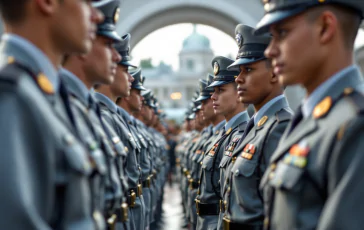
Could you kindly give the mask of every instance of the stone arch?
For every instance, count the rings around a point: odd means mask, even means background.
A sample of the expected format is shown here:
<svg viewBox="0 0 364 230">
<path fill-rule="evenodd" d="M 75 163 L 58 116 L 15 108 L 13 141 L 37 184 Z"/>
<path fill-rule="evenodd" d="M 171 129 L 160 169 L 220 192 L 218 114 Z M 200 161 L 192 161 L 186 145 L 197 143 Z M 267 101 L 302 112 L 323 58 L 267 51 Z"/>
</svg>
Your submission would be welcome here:
<svg viewBox="0 0 364 230">
<path fill-rule="evenodd" d="M 152 1 L 140 1 L 146 4 L 135 4 L 139 6 L 130 10 L 129 6 L 122 6 L 120 21 L 117 27 L 117 31 L 121 34 L 130 33 L 132 34 L 131 48 L 150 33 L 158 29 L 169 25 L 181 23 L 192 23 L 209 25 L 222 31 L 233 37 L 235 26 L 240 23 L 244 23 L 248 25 L 254 26 L 263 14 L 263 10 L 259 1 L 251 0 L 245 0 L 243 5 L 241 0 L 234 1 L 208 0 L 186 0 L 182 1 L 170 0 L 156 0 Z M 134 4 L 129 2 L 125 2 L 128 4 Z M 125 10 L 129 7 L 129 12 Z"/>
</svg>

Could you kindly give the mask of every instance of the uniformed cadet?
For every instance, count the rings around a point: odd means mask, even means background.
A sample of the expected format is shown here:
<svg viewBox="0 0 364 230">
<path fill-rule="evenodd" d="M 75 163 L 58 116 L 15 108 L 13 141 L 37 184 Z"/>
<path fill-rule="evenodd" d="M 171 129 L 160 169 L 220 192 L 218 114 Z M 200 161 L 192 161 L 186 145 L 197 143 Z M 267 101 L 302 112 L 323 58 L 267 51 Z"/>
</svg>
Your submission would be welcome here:
<svg viewBox="0 0 364 230">
<path fill-rule="evenodd" d="M 91 2 L 82 1 L 69 4 L 56 1 L 13 1 L 0 1 L 0 10 L 5 29 L 0 48 L 0 65 L 2 69 L 0 73 L 0 142 L 2 150 L 0 167 L 2 188 L 0 194 L 1 203 L 0 214 L 1 228 L 18 230 L 29 229 L 96 229 L 92 220 L 91 194 L 88 178 L 92 170 L 92 165 L 88 158 L 86 149 L 79 140 L 79 134 L 73 125 L 73 115 L 70 108 L 65 87 L 58 77 L 58 68 L 65 52 L 84 53 L 90 50 L 94 33 L 89 31 L 102 19 L 102 15 L 91 6 Z M 69 14 L 70 11 L 77 11 L 79 14 Z"/>
<path fill-rule="evenodd" d="M 119 50 L 120 47 L 129 47 L 129 42 L 130 36 L 124 35 L 120 44 L 115 47 L 123 58 L 118 64 L 114 82 L 110 86 L 106 85 L 101 85 L 97 87 L 97 92 L 95 95 L 99 101 L 104 119 L 115 129 L 121 140 L 124 143 L 127 154 L 124 164 L 125 168 L 126 178 L 123 178 L 126 187 L 128 187 L 127 194 L 131 217 L 127 225 L 130 225 L 130 229 L 143 229 L 144 224 L 140 219 L 144 212 L 142 192 L 142 188 L 140 182 L 140 171 L 138 159 L 139 151 L 139 146 L 134 136 L 131 131 L 127 121 L 119 114 L 118 107 L 115 103 L 119 97 L 126 97 L 130 95 L 131 82 L 134 80 L 128 71 L 129 63 L 124 63 L 123 60 L 128 54 L 123 54 L 124 50 Z"/>
<path fill-rule="evenodd" d="M 135 125 L 139 136 L 140 134 L 141 143 L 145 150 L 144 154 L 141 155 L 142 182 L 143 188 L 143 194 L 146 214 L 145 215 L 145 222 L 146 228 L 144 228 L 148 230 L 153 218 L 152 205 L 152 199 L 154 191 L 152 180 L 152 170 L 153 166 L 152 157 L 155 153 L 155 146 L 150 135 L 149 135 L 147 126 L 149 125 L 152 117 L 152 112 L 150 102 L 151 90 L 145 90 L 146 94 L 142 92 L 143 99 L 142 104 L 140 111 L 134 112 L 135 118 Z M 142 85 L 144 81 L 141 78 L 138 84 Z"/>
<path fill-rule="evenodd" d="M 361 133 L 355 133 L 355 123 L 350 123 L 363 109 L 363 96 L 359 93 L 363 87 L 363 80 L 357 67 L 353 65 L 353 50 L 355 38 L 363 15 L 364 2 L 352 0 L 336 0 L 316 1 L 306 0 L 296 1 L 282 0 L 266 2 L 265 7 L 266 14 L 257 26 L 257 34 L 270 31 L 273 36 L 272 40 L 265 52 L 266 56 L 272 60 L 274 71 L 284 85 L 300 84 L 307 90 L 307 95 L 288 127 L 270 161 L 270 166 L 262 179 L 261 186 L 264 190 L 266 221 L 266 229 L 363 229 L 362 212 L 363 208 L 362 201 L 363 187 L 361 182 L 363 164 L 361 160 L 363 156 L 361 146 L 363 142 Z"/>
<path fill-rule="evenodd" d="M 190 210 L 190 219 L 191 227 L 195 230 L 197 223 L 197 214 L 195 202 L 195 199 L 197 195 L 197 191 L 199 184 L 199 179 L 201 168 L 201 162 L 208 147 L 211 143 L 218 135 L 213 133 L 214 125 L 221 123 L 217 130 L 220 130 L 224 124 L 225 118 L 221 115 L 215 115 L 212 105 L 211 94 L 213 93 L 213 89 L 206 89 L 207 86 L 212 83 L 213 79 L 213 75 L 208 74 L 207 79 L 199 81 L 200 89 L 200 93 L 199 97 L 195 101 L 201 102 L 201 108 L 199 117 L 196 113 L 197 121 L 201 123 L 200 119 L 202 119 L 206 128 L 202 132 L 200 140 L 193 153 L 191 157 L 191 166 L 189 183 L 189 187 L 188 206 Z"/>
<path fill-rule="evenodd" d="M 227 67 L 233 63 L 234 61 L 225 57 L 217 56 L 212 61 L 212 66 L 214 70 L 214 81 L 206 88 L 213 88 L 214 92 L 211 96 L 213 103 L 214 113 L 223 115 L 225 117 L 226 123 L 211 148 L 206 150 L 202 164 L 202 168 L 200 176 L 200 181 L 198 194 L 196 200 L 196 205 L 198 217 L 197 222 L 197 229 L 216 229 L 218 221 L 220 207 L 219 203 L 221 199 L 220 180 L 220 163 L 224 155 L 225 149 L 230 142 L 233 135 L 241 129 L 241 125 L 249 120 L 245 105 L 240 103 L 236 88 L 235 77 L 239 73 L 236 71 L 228 71 Z"/>
<path fill-rule="evenodd" d="M 131 86 L 130 95 L 127 97 L 122 97 L 118 98 L 116 102 L 118 106 L 118 112 L 121 117 L 126 121 L 129 129 L 135 140 L 138 147 L 138 154 L 137 156 L 138 166 L 141 173 L 141 177 L 139 183 L 141 187 L 143 183 L 149 176 L 149 173 L 143 175 L 143 166 L 147 166 L 146 170 L 148 170 L 149 165 L 151 161 L 145 162 L 149 159 L 146 158 L 147 153 L 146 152 L 147 150 L 143 139 L 134 124 L 133 120 L 135 120 L 132 116 L 135 112 L 139 112 L 141 108 L 142 104 L 142 100 L 141 91 L 145 90 L 142 84 L 143 78 L 141 72 L 140 68 L 131 73 L 131 74 L 134 79 Z M 137 217 L 140 219 L 135 219 L 137 223 L 142 223 L 147 220 L 143 217 L 147 215 L 146 211 L 145 198 L 147 199 L 147 205 L 149 206 L 150 199 L 150 195 L 149 190 L 144 189 L 140 188 L 143 192 L 144 208 L 143 213 Z M 127 46 L 121 47 L 117 47 L 120 54 L 124 54 L 123 59 L 122 63 L 128 62 L 129 55 L 128 52 L 129 48 L 127 43 Z M 137 229 L 145 229 L 145 223 Z M 149 220 L 147 224 L 149 225 Z"/>
<path fill-rule="evenodd" d="M 60 75 L 67 87 L 70 97 L 71 107 L 74 113 L 77 114 L 76 126 L 80 131 L 82 140 L 88 147 L 90 153 L 95 165 L 95 173 L 91 173 L 92 190 L 92 194 L 94 198 L 93 204 L 94 212 L 93 216 L 99 229 L 105 229 L 105 223 L 97 223 L 104 220 L 96 217 L 104 215 L 107 221 L 111 230 L 118 219 L 125 222 L 127 218 L 127 207 L 126 200 L 120 181 L 117 169 L 120 165 L 115 164 L 117 158 L 126 155 L 124 147 L 120 141 L 114 144 L 113 141 L 119 138 L 110 126 L 102 121 L 97 103 L 90 93 L 89 89 L 97 84 L 111 84 L 114 78 L 113 67 L 116 68 L 116 63 L 120 61 L 120 56 L 116 50 L 109 44 L 120 41 L 120 37 L 115 35 L 115 24 L 118 17 L 119 0 L 99 3 L 95 4 L 97 8 L 103 13 L 105 19 L 102 23 L 98 24 L 97 36 L 93 43 L 91 51 L 85 55 L 67 55 L 63 63 L 64 69 L 60 71 Z"/>
<path fill-rule="evenodd" d="M 279 84 L 278 77 L 274 75 L 269 60 L 265 58 L 264 51 L 270 41 L 270 35 L 256 36 L 253 35 L 254 28 L 244 25 L 238 25 L 235 31 L 237 43 L 239 47 L 239 52 L 236 61 L 228 68 L 235 70 L 239 69 L 240 73 L 236 80 L 240 102 L 247 104 L 252 104 L 255 110 L 255 114 L 249 122 L 240 141 L 236 143 L 235 148 L 231 153 L 233 160 L 226 176 L 226 183 L 223 192 L 223 206 L 224 216 L 220 225 L 225 229 L 256 229 L 258 230 L 263 228 L 264 211 L 262 196 L 259 190 L 259 182 L 267 167 L 269 160 L 279 141 L 291 117 L 291 113 L 286 99 L 283 93 L 283 87 Z"/>
</svg>

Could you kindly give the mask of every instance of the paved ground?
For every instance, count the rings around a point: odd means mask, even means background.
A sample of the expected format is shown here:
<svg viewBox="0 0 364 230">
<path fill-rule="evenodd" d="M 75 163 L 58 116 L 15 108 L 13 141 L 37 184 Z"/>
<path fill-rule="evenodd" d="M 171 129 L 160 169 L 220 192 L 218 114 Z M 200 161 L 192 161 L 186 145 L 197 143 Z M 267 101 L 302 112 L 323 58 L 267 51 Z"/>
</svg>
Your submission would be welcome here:
<svg viewBox="0 0 364 230">
<path fill-rule="evenodd" d="M 165 186 L 165 191 L 163 207 L 164 212 L 163 215 L 163 230 L 183 230 L 183 228 L 181 228 L 183 213 L 181 203 L 181 197 L 180 190 L 177 184 L 173 184 L 172 188 L 168 185 Z"/>
</svg>

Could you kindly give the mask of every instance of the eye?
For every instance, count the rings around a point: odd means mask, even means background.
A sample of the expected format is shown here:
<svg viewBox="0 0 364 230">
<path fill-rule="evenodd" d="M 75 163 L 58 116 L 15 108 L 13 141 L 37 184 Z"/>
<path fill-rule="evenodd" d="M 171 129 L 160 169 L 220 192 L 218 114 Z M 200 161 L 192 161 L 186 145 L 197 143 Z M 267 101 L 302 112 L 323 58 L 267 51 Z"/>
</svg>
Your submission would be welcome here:
<svg viewBox="0 0 364 230">
<path fill-rule="evenodd" d="M 250 72 L 253 70 L 251 67 L 245 67 L 245 72 L 249 73 Z"/>
</svg>

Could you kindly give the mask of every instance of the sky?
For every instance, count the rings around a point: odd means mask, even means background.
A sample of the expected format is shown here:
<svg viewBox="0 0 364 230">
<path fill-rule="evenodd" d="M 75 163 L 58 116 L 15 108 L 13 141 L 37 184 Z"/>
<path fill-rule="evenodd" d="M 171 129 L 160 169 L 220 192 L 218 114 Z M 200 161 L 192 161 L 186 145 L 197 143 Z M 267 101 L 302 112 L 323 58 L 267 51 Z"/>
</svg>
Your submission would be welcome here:
<svg viewBox="0 0 364 230">
<path fill-rule="evenodd" d="M 185 23 L 181 24 L 177 24 L 161 28 L 148 35 L 138 43 L 132 51 L 133 62 L 139 64 L 140 60 L 145 59 L 152 58 L 154 65 L 157 65 L 162 61 L 172 66 L 173 70 L 178 70 L 179 66 L 179 62 L 178 55 L 182 48 L 183 42 L 193 31 L 193 24 Z M 199 24 L 197 27 L 197 32 L 209 38 L 210 42 L 211 48 L 216 56 L 218 55 L 235 57 L 237 53 L 237 46 L 235 40 L 225 33 L 215 28 L 208 26 Z M 356 40 L 356 47 L 364 45 L 364 33 L 361 29 Z"/>
</svg>

